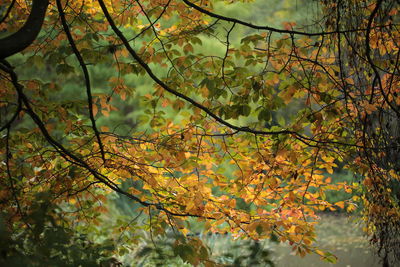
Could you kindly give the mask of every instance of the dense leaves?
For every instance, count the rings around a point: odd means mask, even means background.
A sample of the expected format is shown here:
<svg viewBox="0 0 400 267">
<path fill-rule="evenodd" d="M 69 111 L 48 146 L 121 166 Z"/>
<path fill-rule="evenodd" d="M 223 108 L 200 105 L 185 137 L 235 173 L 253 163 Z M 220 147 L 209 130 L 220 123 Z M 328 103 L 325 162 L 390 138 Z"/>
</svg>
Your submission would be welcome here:
<svg viewBox="0 0 400 267">
<path fill-rule="evenodd" d="M 57 215 L 57 207 L 50 203 L 47 194 L 37 194 L 35 201 L 28 212 L 24 217 L 22 222 L 11 224 L 5 220 L 11 215 L 2 213 L 0 224 L 1 248 L 1 254 L 0 263 L 5 266 L 41 266 L 45 265 L 60 266 L 98 266 L 116 261 L 108 256 L 114 248 L 110 242 L 108 245 L 100 244 L 94 244 L 83 235 L 78 235 L 64 226 L 63 218 Z M 20 225 L 24 222 L 24 226 Z"/>
<path fill-rule="evenodd" d="M 185 236 L 191 233 L 190 217 L 202 223 L 207 231 L 229 233 L 236 237 L 256 240 L 274 237 L 281 242 L 288 242 L 297 254 L 317 253 L 324 259 L 335 262 L 334 256 L 315 247 L 315 224 L 318 220 L 318 211 L 343 209 L 355 211 L 360 195 L 331 203 L 325 196 L 331 191 L 343 191 L 349 194 L 361 190 L 367 227 L 373 241 L 378 244 L 387 263 L 399 260 L 399 246 L 393 244 L 391 235 L 399 235 L 399 119 L 400 115 L 398 1 L 322 1 L 317 5 L 321 15 L 312 26 L 300 26 L 290 21 L 277 28 L 265 25 L 263 20 L 251 22 L 223 11 L 233 5 L 230 1 L 159 0 L 155 1 L 56 1 L 50 1 L 40 35 L 28 48 L 13 56 L 1 59 L 1 161 L 0 202 L 8 225 L 29 231 L 28 224 L 23 224 L 38 193 L 47 192 L 49 204 L 59 206 L 59 213 L 71 226 L 101 222 L 99 215 L 112 213 L 102 205 L 113 191 L 130 200 L 132 210 L 146 217 L 148 223 L 136 224 L 152 236 L 175 232 L 177 236 Z M 214 266 L 208 251 L 199 239 L 176 238 L 172 254 L 194 265 Z M 30 12 L 28 1 L 7 1 L 11 8 L 2 7 L 1 34 L 18 32 Z M 333 174 L 342 169 L 352 171 L 359 180 L 352 183 L 334 181 Z M 53 224 L 53 231 L 65 231 Z M 64 247 L 73 237 L 65 237 Z"/>
</svg>

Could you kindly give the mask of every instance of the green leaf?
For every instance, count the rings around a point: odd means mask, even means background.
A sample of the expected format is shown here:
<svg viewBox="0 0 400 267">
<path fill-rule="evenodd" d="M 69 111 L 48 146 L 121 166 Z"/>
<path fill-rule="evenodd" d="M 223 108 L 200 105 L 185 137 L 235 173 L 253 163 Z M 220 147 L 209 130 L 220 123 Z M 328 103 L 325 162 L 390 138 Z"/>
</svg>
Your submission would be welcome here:
<svg viewBox="0 0 400 267">
<path fill-rule="evenodd" d="M 331 263 L 336 264 L 337 262 L 337 257 L 334 255 L 328 252 L 325 252 L 325 255 L 324 260 Z"/>
<path fill-rule="evenodd" d="M 267 109 L 263 109 L 258 115 L 258 120 L 261 121 L 269 122 L 271 120 L 272 116 L 271 111 Z"/>
<path fill-rule="evenodd" d="M 173 247 L 174 254 L 182 258 L 183 261 L 186 261 L 192 264 L 194 263 L 195 258 L 195 254 L 196 254 L 192 246 L 185 244 L 179 244 Z"/>
<path fill-rule="evenodd" d="M 277 120 L 279 125 L 284 127 L 286 125 L 285 118 L 281 115 L 280 114 L 277 116 Z"/>
<path fill-rule="evenodd" d="M 56 67 L 56 73 L 60 75 L 64 75 L 69 74 L 74 72 L 74 68 L 71 66 L 67 64 L 61 64 Z"/>
<path fill-rule="evenodd" d="M 250 106 L 246 105 L 242 105 L 241 107 L 240 105 L 240 114 L 244 116 L 246 116 L 250 115 L 251 111 L 251 110 Z"/>
<path fill-rule="evenodd" d="M 30 65 L 32 65 L 40 69 L 44 68 L 45 64 L 43 57 L 38 55 L 34 55 L 28 59 L 27 63 Z"/>
</svg>

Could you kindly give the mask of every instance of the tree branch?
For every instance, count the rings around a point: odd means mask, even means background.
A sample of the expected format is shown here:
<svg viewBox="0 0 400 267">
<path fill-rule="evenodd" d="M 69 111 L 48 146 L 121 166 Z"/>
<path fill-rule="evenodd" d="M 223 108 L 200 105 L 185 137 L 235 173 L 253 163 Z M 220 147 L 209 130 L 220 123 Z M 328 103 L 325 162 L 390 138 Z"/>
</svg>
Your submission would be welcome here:
<svg viewBox="0 0 400 267">
<path fill-rule="evenodd" d="M 6 20 L 10 13 L 13 7 L 16 2 L 16 0 L 13 0 L 7 9 L 4 16 L 2 16 L 4 17 L 0 19 L 0 24 L 1 24 Z"/>
<path fill-rule="evenodd" d="M 130 54 L 141 66 L 147 73 L 154 82 L 155 82 L 165 90 L 174 95 L 188 102 L 194 106 L 202 110 L 218 122 L 234 130 L 235 130 L 257 134 L 269 135 L 284 134 L 293 134 L 297 136 L 300 135 L 293 131 L 288 130 L 274 131 L 262 131 L 250 129 L 249 127 L 242 127 L 236 126 L 224 120 L 211 111 L 210 109 L 197 102 L 188 96 L 183 94 L 172 88 L 159 78 L 137 53 L 136 53 L 123 33 L 119 30 L 107 9 L 105 5 L 103 0 L 98 0 L 101 8 L 106 18 L 112 29 L 118 37 L 122 42 Z"/>
<path fill-rule="evenodd" d="M 292 30 L 288 30 L 276 28 L 268 26 L 261 25 L 257 25 L 244 21 L 238 19 L 217 14 L 203 8 L 187 0 L 182 0 L 186 5 L 202 13 L 214 18 L 221 20 L 238 24 L 254 29 L 259 30 L 265 30 L 277 33 L 294 35 L 307 36 L 309 37 L 314 36 L 321 36 L 335 34 L 340 34 L 354 32 L 364 31 L 367 29 L 352 29 L 339 31 L 339 30 L 334 31 L 320 32 L 314 32 L 316 33 Z M 384 25 L 380 26 L 376 26 L 376 28 L 380 28 L 385 27 L 390 25 Z"/>
<path fill-rule="evenodd" d="M 74 41 L 74 40 L 70 31 L 66 20 L 64 11 L 61 4 L 61 0 L 56 0 L 57 8 L 60 15 L 61 22 L 69 43 L 80 65 L 84 75 L 86 89 L 88 105 L 89 112 L 89 116 L 91 121 L 92 127 L 98 142 L 102 158 L 104 163 L 106 161 L 105 156 L 104 147 L 100 137 L 100 134 L 97 128 L 96 123 L 95 117 L 93 111 L 93 104 L 90 79 L 88 70 L 85 62 Z"/>
<path fill-rule="evenodd" d="M 292 136 L 305 144 L 309 146 L 315 146 L 322 144 L 341 145 L 346 146 L 357 147 L 357 144 L 349 144 L 341 142 L 332 141 L 328 141 L 318 140 L 311 137 L 307 137 L 295 131 L 284 129 L 286 130 L 272 131 L 267 131 L 252 129 L 248 127 L 242 127 L 234 125 L 223 119 L 214 113 L 208 108 L 204 106 L 188 96 L 183 94 L 171 87 L 163 81 L 154 73 L 150 67 L 135 51 L 129 43 L 128 39 L 125 36 L 118 28 L 110 14 L 103 0 L 98 0 L 100 6 L 107 20 L 115 34 L 116 34 L 130 54 L 139 64 L 143 68 L 153 81 L 163 88 L 163 89 L 179 98 L 180 98 L 203 111 L 215 120 L 225 126 L 237 131 L 250 133 L 258 135 L 271 135 L 288 134 Z M 314 145 L 309 142 L 311 142 L 318 144 Z"/>
<path fill-rule="evenodd" d="M 52 147 L 54 147 L 61 157 L 75 165 L 85 169 L 96 179 L 103 184 L 115 192 L 125 196 L 145 207 L 150 207 L 152 206 L 161 211 L 173 216 L 184 217 L 195 217 L 215 220 L 216 218 L 210 216 L 206 216 L 188 213 L 180 213 L 172 211 L 166 208 L 161 204 L 148 202 L 141 199 L 122 189 L 115 183 L 106 176 L 94 169 L 83 159 L 69 150 L 51 136 L 43 122 L 30 105 L 28 98 L 23 91 L 23 86 L 19 83 L 17 75 L 6 60 L 0 60 L 0 70 L 1 70 L 9 74 L 13 85 L 26 108 L 26 112 L 31 118 L 36 125 L 37 125 L 43 136 Z"/>
<path fill-rule="evenodd" d="M 33 43 L 40 31 L 45 17 L 46 11 L 50 0 L 33 0 L 31 12 L 27 20 L 23 26 L 15 33 L 0 40 L 0 59 L 6 58 L 20 52 Z"/>
</svg>

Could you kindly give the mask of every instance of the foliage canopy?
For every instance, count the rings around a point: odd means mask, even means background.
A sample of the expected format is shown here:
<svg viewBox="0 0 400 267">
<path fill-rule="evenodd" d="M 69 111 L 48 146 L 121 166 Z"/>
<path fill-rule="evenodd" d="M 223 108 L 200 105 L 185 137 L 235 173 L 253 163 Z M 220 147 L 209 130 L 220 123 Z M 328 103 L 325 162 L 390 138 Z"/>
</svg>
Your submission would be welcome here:
<svg viewBox="0 0 400 267">
<path fill-rule="evenodd" d="M 93 0 L 87 1 L 37 0 L 31 1 L 9 0 L 1 5 L 0 36 L 0 103 L 1 159 L 0 202 L 6 227 L 12 230 L 31 229 L 35 203 L 43 193 L 50 206 L 56 205 L 61 218 L 52 224 L 75 226 L 100 223 L 99 214 L 110 212 L 102 204 L 112 191 L 132 200 L 131 209 L 146 215 L 149 223 L 138 225 L 153 235 L 163 234 L 169 229 L 184 236 L 190 233 L 189 217 L 202 222 L 207 230 L 258 240 L 272 237 L 291 244 L 298 255 L 316 253 L 328 261 L 335 261 L 335 257 L 314 247 L 317 211 L 343 209 L 354 210 L 360 197 L 369 233 L 387 262 L 400 260 L 399 246 L 393 243 L 393 235 L 399 236 L 400 106 L 398 0 L 381 0 L 321 1 L 316 5 L 322 14 L 314 25 L 301 27 L 289 21 L 278 28 L 250 22 L 223 12 L 234 1 L 148 0 Z M 174 244 L 178 256 L 194 265 L 214 266 L 206 248 L 197 238 L 179 239 Z M 351 170 L 359 180 L 351 184 L 334 181 L 330 175 L 341 168 Z M 351 194 L 353 190 L 362 190 L 361 194 L 333 203 L 326 200 L 326 192 L 341 190 Z M 122 224 L 115 228 L 124 231 Z"/>
</svg>

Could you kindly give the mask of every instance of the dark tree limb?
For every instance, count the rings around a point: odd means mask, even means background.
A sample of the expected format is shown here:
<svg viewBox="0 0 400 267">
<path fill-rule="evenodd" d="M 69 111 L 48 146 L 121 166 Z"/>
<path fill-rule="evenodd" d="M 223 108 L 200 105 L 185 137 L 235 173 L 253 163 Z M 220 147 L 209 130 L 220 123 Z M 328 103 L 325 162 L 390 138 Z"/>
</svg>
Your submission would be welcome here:
<svg viewBox="0 0 400 267">
<path fill-rule="evenodd" d="M 1 132 L 6 129 L 8 129 L 11 125 L 17 118 L 20 113 L 21 113 L 22 109 L 22 103 L 20 98 L 18 96 L 18 104 L 17 108 L 15 112 L 9 121 L 7 121 L 4 125 L 0 126 L 0 132 Z"/>
<path fill-rule="evenodd" d="M 6 20 L 10 13 L 13 7 L 16 2 L 16 0 L 13 0 L 7 9 L 4 16 L 2 16 L 4 17 L 0 19 L 0 24 L 1 24 Z"/>
<path fill-rule="evenodd" d="M 152 70 L 134 50 L 130 45 L 128 40 L 123 33 L 119 30 L 105 5 L 103 0 L 98 0 L 100 6 L 107 20 L 111 27 L 114 32 L 122 42 L 132 57 L 137 61 L 150 77 L 155 82 L 168 92 L 182 99 L 196 107 L 202 110 L 218 122 L 234 130 L 235 130 L 257 134 L 273 135 L 278 134 L 292 134 L 297 135 L 297 133 L 293 131 L 288 130 L 274 131 L 261 131 L 253 130 L 247 127 L 242 127 L 236 126 L 224 120 L 215 114 L 208 108 L 197 102 L 191 98 L 177 91 L 169 86 L 159 78 Z"/>
<path fill-rule="evenodd" d="M 46 11 L 50 0 L 33 0 L 31 12 L 27 20 L 23 26 L 15 33 L 0 40 L 0 59 L 6 58 L 20 52 L 33 43 L 40 31 L 45 17 Z"/>
<path fill-rule="evenodd" d="M 103 0 L 98 0 L 98 2 L 106 19 L 114 32 L 116 34 L 130 54 L 146 72 L 151 79 L 165 90 L 170 93 L 183 100 L 200 109 L 219 123 L 235 131 L 244 132 L 260 135 L 275 135 L 286 134 L 291 135 L 298 140 L 311 147 L 317 147 L 320 145 L 341 145 L 345 146 L 358 147 L 358 145 L 354 144 L 332 141 L 328 140 L 326 141 L 317 139 L 312 137 L 308 137 L 297 132 L 287 129 L 275 131 L 267 131 L 252 129 L 248 127 L 243 127 L 234 125 L 218 116 L 213 111 L 186 95 L 181 93 L 168 85 L 157 76 L 150 67 L 136 52 L 129 43 L 129 41 L 116 25 L 107 8 Z M 238 21 L 230 21 L 236 23 Z"/>
<path fill-rule="evenodd" d="M 180 217 L 194 217 L 215 220 L 217 219 L 210 216 L 206 216 L 188 213 L 180 213 L 172 211 L 164 207 L 162 204 L 149 202 L 145 201 L 122 189 L 105 175 L 102 174 L 90 166 L 87 161 L 69 150 L 59 142 L 53 138 L 46 128 L 45 123 L 41 120 L 39 116 L 33 109 L 28 98 L 23 91 L 23 86 L 19 83 L 17 75 L 12 68 L 12 66 L 5 60 L 0 60 L 0 70 L 8 73 L 10 77 L 10 81 L 13 85 L 25 108 L 25 112 L 30 116 L 33 121 L 38 127 L 43 136 L 46 140 L 57 152 L 62 157 L 67 161 L 89 172 L 95 179 L 115 192 L 125 196 L 145 207 L 153 207 L 170 215 Z M 240 222 L 243 223 L 248 224 L 248 222 Z"/>
<path fill-rule="evenodd" d="M 57 7 L 60 17 L 63 28 L 66 35 L 71 48 L 77 59 L 78 60 L 84 75 L 86 90 L 88 103 L 89 115 L 93 130 L 97 139 L 103 161 L 104 162 L 106 161 L 105 156 L 104 147 L 100 137 L 100 134 L 96 125 L 95 116 L 93 110 L 93 99 L 92 95 L 90 79 L 88 70 L 85 62 L 83 58 L 76 45 L 68 25 L 66 19 L 64 11 L 60 0 L 56 0 Z"/>
<path fill-rule="evenodd" d="M 188 0 L 182 0 L 186 5 L 204 14 L 217 19 L 245 26 L 253 29 L 260 30 L 264 30 L 277 33 L 294 35 L 307 36 L 309 37 L 314 36 L 322 36 L 336 34 L 340 34 L 356 32 L 363 32 L 367 29 L 359 28 L 342 30 L 315 32 L 306 32 L 293 30 L 281 29 L 263 25 L 257 25 L 235 18 L 229 17 L 214 13 L 195 4 Z M 390 25 L 378 25 L 373 28 L 384 28 Z"/>
</svg>

